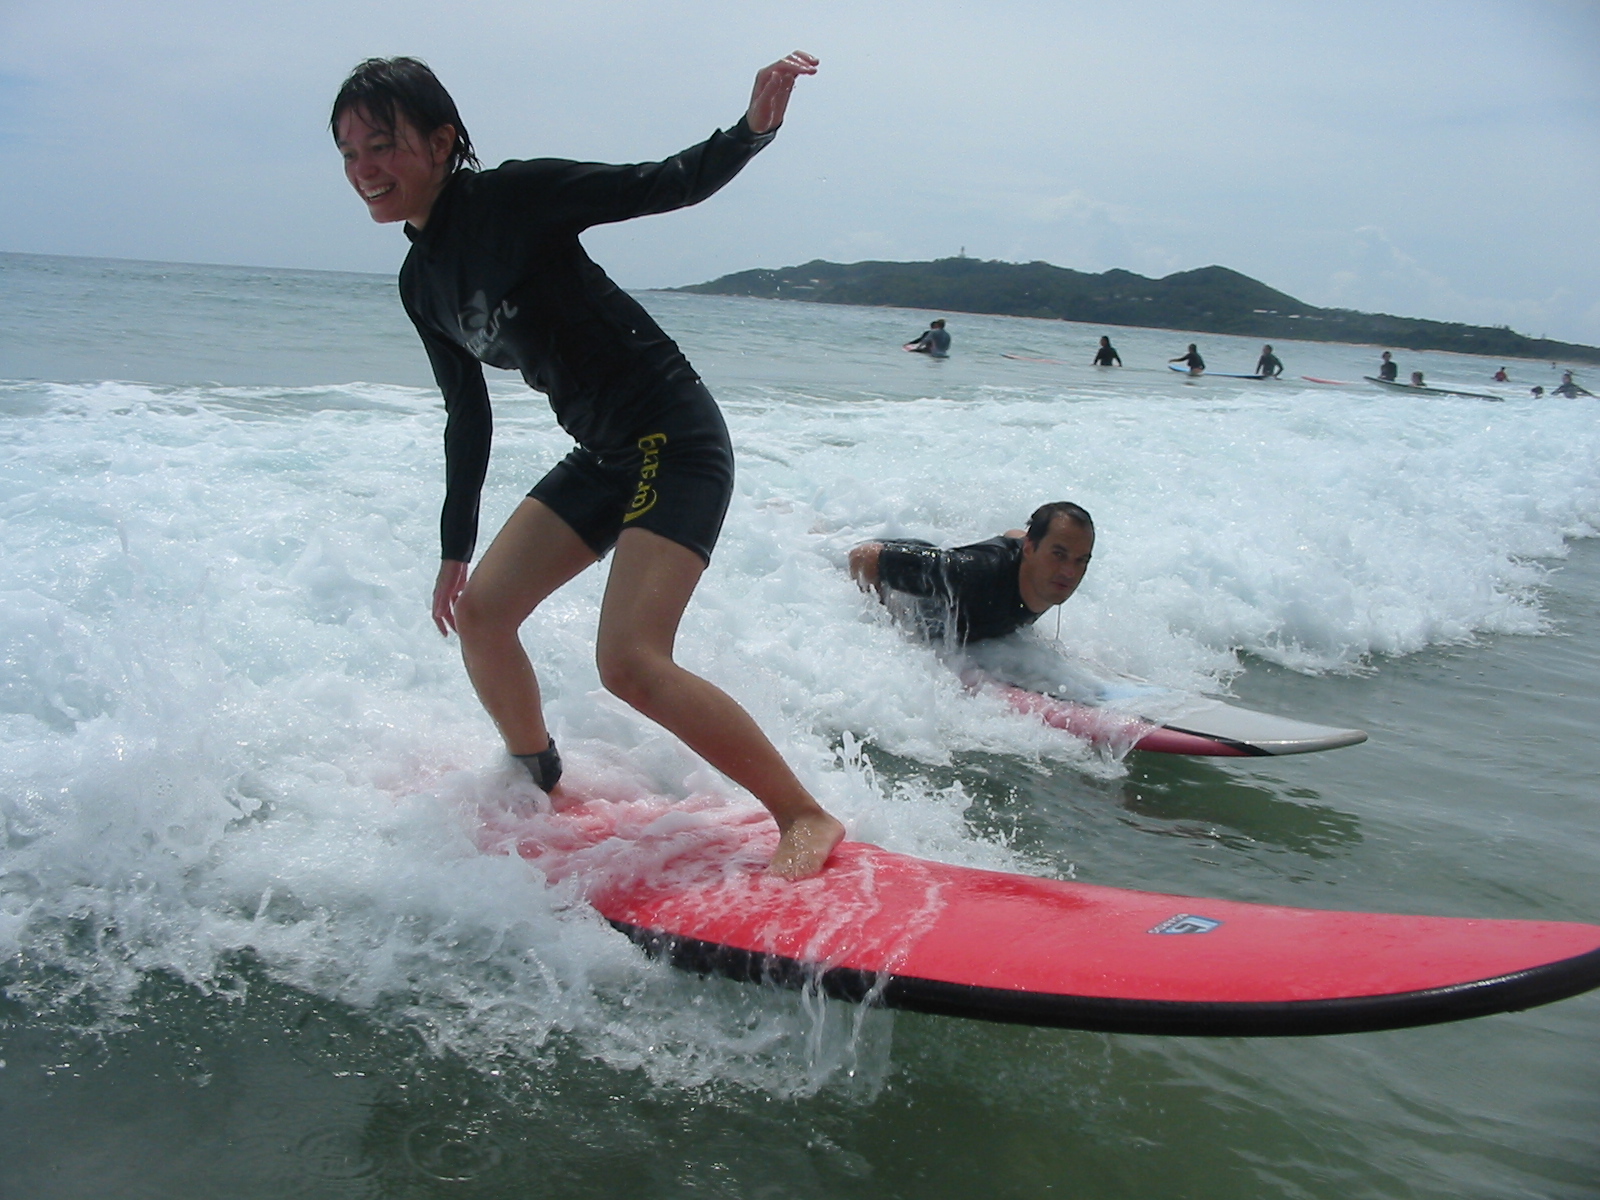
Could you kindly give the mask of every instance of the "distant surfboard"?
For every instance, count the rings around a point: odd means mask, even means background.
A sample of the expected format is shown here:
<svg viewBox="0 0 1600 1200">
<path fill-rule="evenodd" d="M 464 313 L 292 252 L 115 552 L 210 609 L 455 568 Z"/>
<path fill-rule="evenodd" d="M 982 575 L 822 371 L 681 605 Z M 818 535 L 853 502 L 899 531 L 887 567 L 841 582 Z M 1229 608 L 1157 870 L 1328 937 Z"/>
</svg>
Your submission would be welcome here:
<svg viewBox="0 0 1600 1200">
<path fill-rule="evenodd" d="M 650 952 L 685 970 L 790 987 L 812 986 L 837 999 L 936 1014 L 1109 1032 L 1212 1036 L 1274 1036 L 1349 1033 L 1458 1020 L 1557 1001 L 1600 986 L 1600 926 L 1566 922 L 1435 917 L 1323 911 L 1125 890 L 936 863 L 853 841 L 842 844 L 820 876 L 791 883 L 762 874 L 777 835 L 766 813 L 699 797 L 676 802 L 612 789 L 557 813 L 485 818 L 484 849 L 517 853 L 537 864 L 552 884 L 574 884 L 608 922 Z"/>
<path fill-rule="evenodd" d="M 1500 402 L 1505 398 L 1500 396 L 1424 385 L 1420 386 L 1394 381 L 1384 380 L 1376 377 L 1364 376 L 1367 381 L 1386 388 L 1418 394 L 1441 395 L 1454 396 Z"/>
<path fill-rule="evenodd" d="M 1008 353 L 1003 352 L 1001 356 L 1013 360 L 1034 362 L 1052 365 L 1070 365 L 1062 361 L 1052 358 Z"/>
<path fill-rule="evenodd" d="M 1348 381 L 1339 380 L 1307 376 L 1300 376 L 1303 380 L 1319 384 L 1339 386 L 1349 386 Z"/>
<path fill-rule="evenodd" d="M 1207 370 L 1202 373 L 1204 377 L 1257 380 L 1258 381 L 1273 379 L 1277 377 L 1258 374 L 1230 374 Z M 1169 369 L 1186 375 L 1191 374 L 1189 367 L 1168 363 Z"/>
</svg>

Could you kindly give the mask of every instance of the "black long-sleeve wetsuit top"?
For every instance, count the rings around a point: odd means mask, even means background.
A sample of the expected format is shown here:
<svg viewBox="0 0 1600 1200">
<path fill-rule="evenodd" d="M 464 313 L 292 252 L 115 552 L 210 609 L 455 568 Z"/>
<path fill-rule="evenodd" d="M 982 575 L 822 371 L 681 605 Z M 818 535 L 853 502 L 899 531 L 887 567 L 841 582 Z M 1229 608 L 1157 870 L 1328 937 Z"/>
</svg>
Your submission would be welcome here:
<svg viewBox="0 0 1600 1200">
<path fill-rule="evenodd" d="M 953 623 L 955 641 L 965 643 L 1003 636 L 1034 623 L 1042 615 L 1026 608 L 1020 592 L 1019 577 L 1023 546 L 1022 538 L 999 536 L 974 544 L 943 550 L 915 542 L 883 541 L 878 558 L 878 580 L 884 586 L 935 602 L 923 605 L 918 615 L 924 634 L 940 639 L 950 632 L 948 621 Z"/>
<path fill-rule="evenodd" d="M 424 344 L 446 405 L 446 497 L 441 518 L 442 558 L 468 562 L 476 545 L 479 499 L 490 453 L 492 418 L 480 362 L 520 372 L 530 386 L 545 393 L 560 425 L 579 443 L 600 455 L 623 448 L 670 386 L 699 378 L 680 350 L 636 301 L 620 289 L 586 253 L 577 239 L 587 227 L 694 205 L 725 185 L 776 133 L 754 134 L 742 117 L 730 132 L 717 131 L 706 141 L 658 163 L 610 165 L 551 159 L 509 161 L 490 171 L 458 170 L 445 184 L 422 230 L 404 227 L 413 244 L 398 277 L 402 301 Z"/>
</svg>

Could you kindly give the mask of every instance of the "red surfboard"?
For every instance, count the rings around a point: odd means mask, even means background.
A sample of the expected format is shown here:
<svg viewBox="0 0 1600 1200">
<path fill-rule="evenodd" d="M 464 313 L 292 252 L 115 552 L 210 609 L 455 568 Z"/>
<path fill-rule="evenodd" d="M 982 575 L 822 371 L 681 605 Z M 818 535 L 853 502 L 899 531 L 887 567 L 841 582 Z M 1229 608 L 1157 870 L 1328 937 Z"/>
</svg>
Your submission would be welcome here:
<svg viewBox="0 0 1600 1200">
<path fill-rule="evenodd" d="M 703 796 L 680 801 L 626 795 L 625 787 L 608 799 L 594 790 L 560 813 L 492 817 L 485 824 L 485 849 L 519 853 L 539 866 L 552 884 L 574 885 L 615 928 L 677 967 L 748 981 L 817 989 L 834 998 L 936 1014 L 1109 1032 L 1215 1036 L 1271 1036 L 1349 1033 L 1450 1021 L 1550 1003 L 1600 986 L 1600 926 L 1556 921 L 1454 918 L 1311 910 L 1125 890 L 935 863 L 854 841 L 841 845 L 821 876 L 789 884 L 762 873 L 776 838 L 766 813 Z"/>
</svg>

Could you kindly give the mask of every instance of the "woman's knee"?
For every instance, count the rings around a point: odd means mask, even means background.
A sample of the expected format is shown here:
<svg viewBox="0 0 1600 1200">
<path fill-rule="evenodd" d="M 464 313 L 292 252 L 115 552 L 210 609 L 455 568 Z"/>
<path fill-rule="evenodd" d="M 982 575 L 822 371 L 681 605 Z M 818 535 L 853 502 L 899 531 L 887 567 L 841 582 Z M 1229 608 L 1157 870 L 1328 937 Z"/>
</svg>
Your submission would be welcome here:
<svg viewBox="0 0 1600 1200">
<path fill-rule="evenodd" d="M 464 641 L 474 641 L 501 636 L 508 633 L 514 634 L 528 614 L 511 609 L 484 589 L 472 587 L 471 581 L 455 602 L 454 611 L 457 631 Z"/>
<path fill-rule="evenodd" d="M 602 646 L 597 649 L 597 664 L 602 685 L 610 692 L 634 708 L 648 712 L 654 708 L 660 694 L 665 673 L 673 667 L 670 659 L 663 661 L 656 655 L 637 647 L 616 647 Z"/>
</svg>

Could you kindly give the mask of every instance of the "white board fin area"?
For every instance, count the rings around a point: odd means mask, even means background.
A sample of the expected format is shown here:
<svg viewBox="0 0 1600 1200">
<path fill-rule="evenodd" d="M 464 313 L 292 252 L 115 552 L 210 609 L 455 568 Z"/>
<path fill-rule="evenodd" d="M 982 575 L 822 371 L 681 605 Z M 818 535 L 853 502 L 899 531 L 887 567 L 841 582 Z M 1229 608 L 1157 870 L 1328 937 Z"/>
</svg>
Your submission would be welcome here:
<svg viewBox="0 0 1600 1200">
<path fill-rule="evenodd" d="M 1119 754 L 1131 748 L 1149 752 L 1218 757 L 1282 756 L 1334 749 L 1366 742 L 1368 735 L 1362 730 L 1320 725 L 1241 708 L 1213 698 L 1150 688 L 1134 690 L 1126 697 L 1104 704 L 1058 698 L 995 680 L 978 672 L 967 672 L 962 677 L 971 689 L 998 696 L 1017 712 L 1034 716 L 1047 724 Z"/>
<path fill-rule="evenodd" d="M 1290 755 L 1336 749 L 1366 742 L 1368 735 L 1363 730 L 1332 727 L 1241 708 L 1209 697 L 1194 697 L 1188 702 L 1156 718 L 1142 713 L 1145 719 L 1175 732 L 1186 733 L 1238 747 L 1247 755 L 1262 756 Z M 1135 748 L 1145 748 L 1141 742 Z"/>
</svg>

